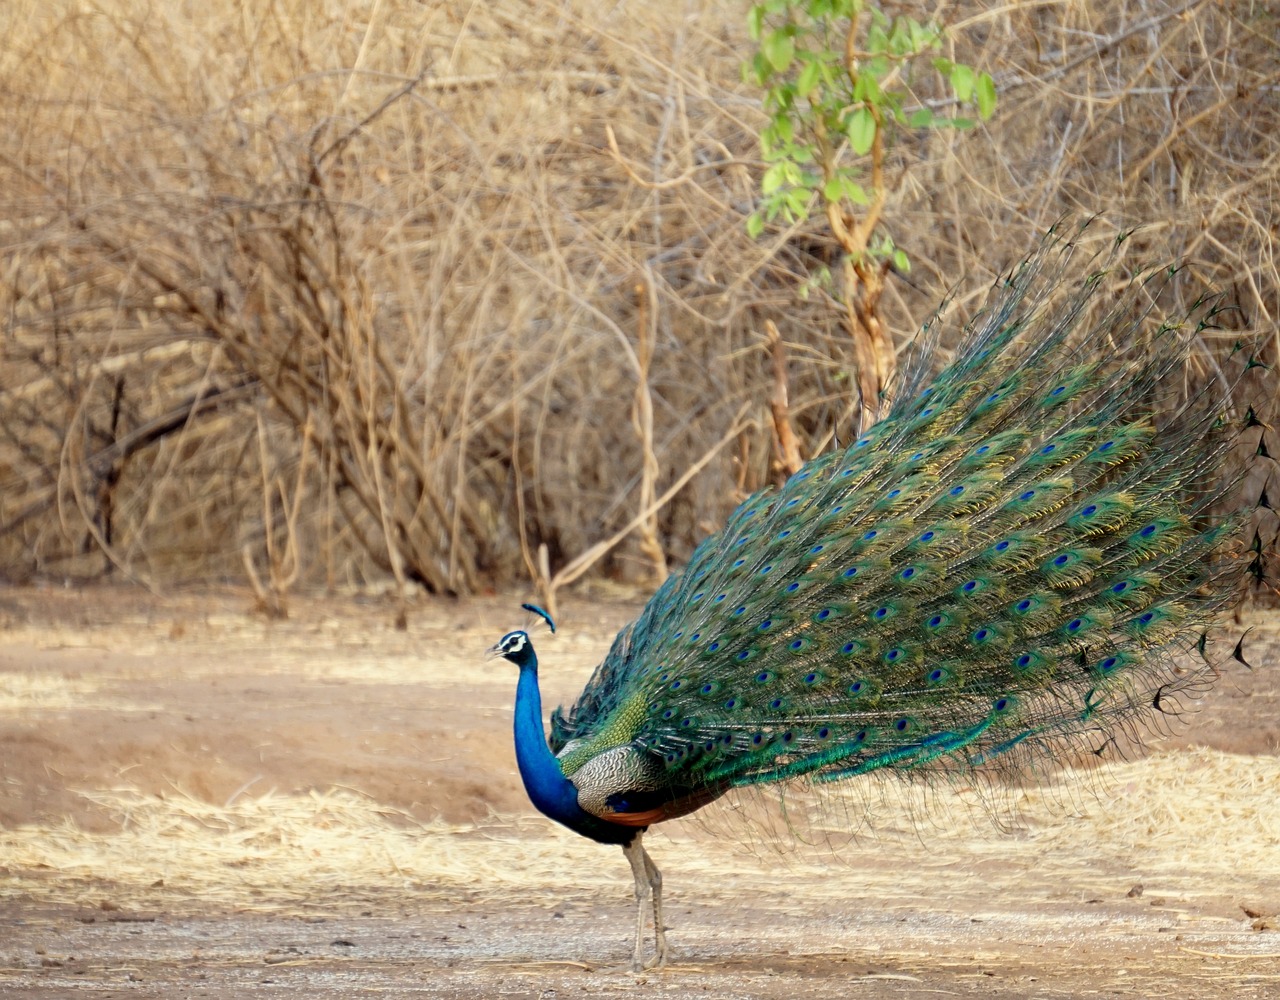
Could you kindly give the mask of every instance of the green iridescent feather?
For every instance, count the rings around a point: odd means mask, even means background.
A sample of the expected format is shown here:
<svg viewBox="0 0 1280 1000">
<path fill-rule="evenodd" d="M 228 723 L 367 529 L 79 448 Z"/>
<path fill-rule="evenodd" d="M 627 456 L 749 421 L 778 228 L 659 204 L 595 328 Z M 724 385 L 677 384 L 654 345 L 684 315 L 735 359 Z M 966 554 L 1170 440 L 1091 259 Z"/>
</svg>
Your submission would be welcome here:
<svg viewBox="0 0 1280 1000">
<path fill-rule="evenodd" d="M 1179 323 L 1157 323 L 1149 306 L 1172 271 L 1139 274 L 1116 299 L 1102 304 L 1103 271 L 1091 271 L 1068 295 L 1057 294 L 1079 268 L 1071 242 L 1053 233 L 1038 251 L 1002 281 L 941 372 L 928 371 L 929 346 L 904 377 L 887 417 L 842 451 L 813 460 L 782 486 L 749 497 L 621 634 L 571 711 L 553 716 L 552 746 L 568 776 L 601 752 L 627 743 L 660 761 L 672 788 L 724 787 L 800 778 L 832 782 L 877 770 L 950 771 L 1024 766 L 1147 710 L 1195 677 L 1173 667 L 1171 654 L 1192 647 L 1235 593 L 1241 569 L 1229 552 L 1237 522 L 1220 518 L 1221 388 L 1184 399 L 1179 393 L 1189 350 L 1214 315 L 1213 303 L 1200 303 Z"/>
</svg>

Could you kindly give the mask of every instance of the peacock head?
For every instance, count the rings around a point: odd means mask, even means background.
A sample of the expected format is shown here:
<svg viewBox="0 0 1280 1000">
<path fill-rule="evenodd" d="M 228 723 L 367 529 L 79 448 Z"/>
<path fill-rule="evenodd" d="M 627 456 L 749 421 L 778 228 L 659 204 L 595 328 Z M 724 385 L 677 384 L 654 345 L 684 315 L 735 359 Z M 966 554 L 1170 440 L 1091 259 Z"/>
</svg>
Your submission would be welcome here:
<svg viewBox="0 0 1280 1000">
<path fill-rule="evenodd" d="M 530 637 L 524 630 L 517 630 L 506 634 L 499 641 L 491 650 L 493 654 L 501 656 L 522 668 L 536 664 L 536 657 Z"/>
<path fill-rule="evenodd" d="M 522 668 L 531 667 L 536 669 L 537 661 L 530 636 L 526 630 L 514 630 L 503 636 L 491 650 L 492 654 L 501 656 Z M 521 605 L 522 609 L 531 612 L 547 623 L 553 635 L 557 629 L 550 614 L 539 606 L 527 603 Z"/>
</svg>

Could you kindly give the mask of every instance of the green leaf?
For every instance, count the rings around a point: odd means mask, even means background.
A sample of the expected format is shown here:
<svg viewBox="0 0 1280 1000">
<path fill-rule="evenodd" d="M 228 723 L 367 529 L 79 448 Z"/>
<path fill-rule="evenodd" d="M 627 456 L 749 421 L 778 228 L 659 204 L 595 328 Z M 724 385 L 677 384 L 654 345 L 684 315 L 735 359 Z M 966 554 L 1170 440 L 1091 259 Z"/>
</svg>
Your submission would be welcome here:
<svg viewBox="0 0 1280 1000">
<path fill-rule="evenodd" d="M 910 261 L 904 250 L 896 249 L 892 255 L 893 266 L 901 273 L 909 273 L 911 268 Z"/>
<path fill-rule="evenodd" d="M 865 206 L 870 204 L 870 199 L 863 187 L 859 184 L 851 180 L 845 179 L 843 185 L 845 196 L 852 202 L 861 206 Z"/>
<path fill-rule="evenodd" d="M 767 169 L 761 180 L 761 190 L 764 195 L 770 195 L 782 187 L 786 179 L 786 169 L 788 165 L 786 162 L 778 162 Z"/>
<path fill-rule="evenodd" d="M 757 211 L 748 216 L 746 223 L 746 230 L 749 236 L 754 239 L 759 237 L 763 231 L 765 223 L 761 214 Z"/>
<path fill-rule="evenodd" d="M 747 21 L 749 36 L 753 41 L 759 40 L 763 30 L 765 12 L 763 6 L 759 5 L 754 5 L 749 9 Z"/>
<path fill-rule="evenodd" d="M 935 117 L 931 109 L 926 108 L 920 108 L 911 113 L 907 120 L 908 126 L 912 128 L 931 128 L 935 123 Z"/>
<path fill-rule="evenodd" d="M 965 130 L 973 128 L 976 124 L 973 119 L 966 117 L 956 117 L 948 120 L 944 120 L 946 124 L 959 130 Z"/>
<path fill-rule="evenodd" d="M 871 149 L 876 133 L 876 125 L 874 117 L 869 109 L 862 107 L 854 112 L 849 121 L 846 130 L 852 148 L 857 155 L 864 155 Z"/>
<path fill-rule="evenodd" d="M 773 70 L 779 73 L 785 72 L 792 62 L 795 52 L 794 40 L 791 35 L 782 30 L 778 30 L 765 37 L 761 44 L 761 50 Z"/>
<path fill-rule="evenodd" d="M 996 107 L 997 99 L 997 94 L 994 81 L 990 74 L 983 72 L 978 76 L 976 88 L 976 101 L 980 117 L 984 120 L 990 119 Z"/>
<path fill-rule="evenodd" d="M 958 100 L 963 103 L 968 102 L 973 96 L 975 84 L 975 77 L 974 70 L 969 65 L 957 64 L 952 67 L 950 75 L 951 86 Z"/>
<path fill-rule="evenodd" d="M 807 97 L 814 91 L 819 82 L 821 71 L 821 63 L 814 59 L 806 63 L 798 78 L 796 84 L 796 90 L 801 95 Z"/>
</svg>

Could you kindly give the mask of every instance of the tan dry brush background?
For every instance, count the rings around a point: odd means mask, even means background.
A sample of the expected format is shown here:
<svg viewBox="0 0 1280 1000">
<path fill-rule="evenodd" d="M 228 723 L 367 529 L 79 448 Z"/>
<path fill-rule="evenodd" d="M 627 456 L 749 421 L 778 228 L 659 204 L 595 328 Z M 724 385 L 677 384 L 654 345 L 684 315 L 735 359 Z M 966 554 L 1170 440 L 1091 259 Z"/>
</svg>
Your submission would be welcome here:
<svg viewBox="0 0 1280 1000">
<path fill-rule="evenodd" d="M 735 2 L 413 4 L 300 0 L 192 5 L 13 0 L 0 7 L 0 244 L 4 249 L 0 286 L 0 573 L 11 579 L 119 575 L 149 583 L 258 575 L 263 592 L 281 597 L 293 583 L 361 584 L 393 574 L 437 592 L 468 592 L 528 579 L 544 544 L 553 574 L 616 532 L 692 469 L 701 472 L 596 569 L 634 580 L 681 559 L 743 495 L 774 478 L 768 406 L 772 377 L 763 324 L 774 319 L 790 349 L 791 412 L 808 456 L 851 428 L 850 353 L 838 303 L 813 277 L 835 260 L 821 221 L 748 239 L 743 224 L 757 194 L 759 93 L 741 82 L 746 4 Z M 995 119 L 971 132 L 901 135 L 893 146 L 887 227 L 915 267 L 888 283 L 886 320 L 902 344 L 952 286 L 958 317 L 974 309 L 987 285 L 1065 211 L 1148 225 L 1135 239 L 1138 254 L 1198 262 L 1174 291 L 1189 301 L 1207 284 L 1227 289 L 1263 336 L 1273 336 L 1280 303 L 1273 202 L 1280 183 L 1280 19 L 1274 4 L 1070 0 L 997 6 L 943 5 L 954 57 L 993 72 L 1001 98 Z M 937 101 L 944 91 L 930 70 L 913 81 L 920 101 Z"/>
</svg>

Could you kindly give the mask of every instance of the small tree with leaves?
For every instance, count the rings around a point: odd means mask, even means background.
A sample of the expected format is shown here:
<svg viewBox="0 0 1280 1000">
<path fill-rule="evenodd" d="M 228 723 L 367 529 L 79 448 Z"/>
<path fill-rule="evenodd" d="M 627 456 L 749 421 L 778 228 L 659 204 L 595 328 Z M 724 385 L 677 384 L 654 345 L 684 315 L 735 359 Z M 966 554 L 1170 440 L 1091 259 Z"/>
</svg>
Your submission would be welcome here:
<svg viewBox="0 0 1280 1000">
<path fill-rule="evenodd" d="M 744 66 L 744 77 L 765 89 L 764 106 L 770 120 L 761 133 L 762 153 L 768 165 L 762 179 L 762 203 L 747 221 L 750 234 L 759 236 L 766 223 L 780 216 L 788 223 L 804 220 L 821 204 L 831 231 L 843 251 L 841 292 L 852 337 L 863 427 L 876 421 L 883 392 L 895 369 L 894 349 L 879 317 L 879 301 L 888 267 L 907 272 L 911 262 L 881 225 L 887 193 L 884 171 L 886 151 L 898 129 L 970 128 L 974 119 L 941 112 L 915 99 L 910 88 L 911 74 L 925 64 L 925 56 L 940 49 L 944 33 L 940 26 L 905 16 L 892 17 L 866 0 L 767 0 L 750 8 L 749 31 L 759 48 Z M 956 105 L 972 107 L 983 120 L 993 114 L 997 95 L 991 75 L 937 56 L 928 63 L 948 81 Z"/>
</svg>

